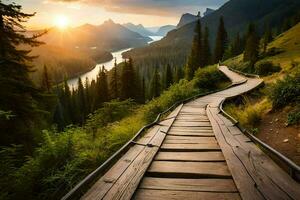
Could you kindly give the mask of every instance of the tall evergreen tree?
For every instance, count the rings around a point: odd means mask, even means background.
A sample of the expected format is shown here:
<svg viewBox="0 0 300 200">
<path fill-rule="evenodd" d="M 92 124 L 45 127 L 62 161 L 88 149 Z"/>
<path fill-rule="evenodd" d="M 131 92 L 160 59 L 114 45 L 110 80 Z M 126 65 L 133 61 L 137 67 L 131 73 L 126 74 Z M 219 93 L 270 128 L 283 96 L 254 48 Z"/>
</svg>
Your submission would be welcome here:
<svg viewBox="0 0 300 200">
<path fill-rule="evenodd" d="M 168 88 L 172 85 L 173 81 L 173 75 L 172 70 L 170 64 L 167 64 L 165 71 L 165 88 Z"/>
<path fill-rule="evenodd" d="M 220 18 L 218 30 L 216 40 L 214 54 L 214 63 L 217 63 L 222 60 L 224 54 L 227 46 L 228 40 L 228 36 L 225 28 L 224 21 L 223 17 L 221 16 Z"/>
<path fill-rule="evenodd" d="M 238 54 L 242 53 L 242 43 L 239 32 L 238 31 L 234 39 L 234 41 L 232 47 L 232 53 L 235 57 L 235 55 L 240 55 Z"/>
<path fill-rule="evenodd" d="M 203 41 L 203 54 L 202 52 L 203 60 L 203 66 L 207 66 L 207 65 L 211 64 L 211 51 L 209 41 L 209 30 L 207 26 L 206 25 L 205 29 Z"/>
<path fill-rule="evenodd" d="M 272 32 L 269 25 L 267 25 L 266 27 L 265 25 L 265 30 L 262 41 L 263 43 L 263 49 L 264 53 L 266 52 L 268 44 L 269 43 L 273 40 Z"/>
<path fill-rule="evenodd" d="M 193 41 L 191 52 L 186 65 L 185 70 L 185 77 L 187 80 L 191 80 L 193 77 L 195 72 L 199 67 L 203 67 L 202 47 L 202 32 L 201 23 L 200 19 L 198 19 L 196 24 L 195 31 L 194 29 L 195 35 Z"/>
<path fill-rule="evenodd" d="M 111 73 L 110 84 L 110 88 L 111 98 L 113 99 L 117 99 L 119 96 L 118 78 L 117 68 L 117 64 L 115 59 L 115 62 L 114 67 L 111 71 L 112 75 Z"/>
<path fill-rule="evenodd" d="M 178 83 L 184 76 L 184 75 L 183 71 L 181 67 L 177 67 L 175 71 L 174 82 Z"/>
<path fill-rule="evenodd" d="M 88 77 L 86 77 L 85 84 L 84 93 L 85 91 L 85 97 L 86 107 L 85 105 L 86 110 L 85 113 L 88 114 L 91 112 L 91 93 L 90 88 L 89 81 Z"/>
<path fill-rule="evenodd" d="M 107 72 L 104 66 L 100 69 L 97 81 L 97 99 L 96 104 L 97 102 L 97 108 L 101 107 L 103 103 L 109 100 L 109 93 L 107 79 Z"/>
<path fill-rule="evenodd" d="M 78 119 L 81 120 L 78 122 L 82 125 L 84 123 L 86 114 L 86 102 L 84 87 L 81 79 L 79 76 L 78 83 L 78 89 L 77 93 L 78 97 L 77 96 L 78 100 L 77 99 L 78 103 L 79 115 Z"/>
<path fill-rule="evenodd" d="M 29 56 L 30 50 L 21 50 L 19 45 L 25 45 L 33 47 L 42 44 L 36 40 L 40 35 L 29 37 L 22 33 L 26 31 L 24 24 L 27 20 L 35 15 L 22 12 L 22 6 L 15 4 L 5 4 L 0 1 L 0 89 L 0 110 L 11 112 L 13 116 L 10 120 L 0 121 L 0 145 L 19 144 L 23 144 L 27 153 L 30 153 L 32 149 L 32 145 L 37 144 L 39 139 L 41 139 L 40 130 L 43 120 L 40 112 L 41 108 L 40 92 L 30 79 L 28 74 L 33 70 L 33 66 L 29 64 L 36 57 Z"/>
<path fill-rule="evenodd" d="M 121 98 L 124 100 L 135 97 L 135 74 L 133 66 L 133 63 L 131 58 L 130 57 L 128 62 L 125 60 L 122 71 L 121 82 L 121 88 L 122 86 L 121 93 Z"/>
<path fill-rule="evenodd" d="M 48 92 L 49 94 L 51 91 L 51 79 L 48 73 L 48 70 L 46 65 L 44 65 L 43 73 L 42 75 L 42 79 L 41 86 L 43 90 Z"/>
<path fill-rule="evenodd" d="M 244 61 L 249 61 L 253 71 L 254 64 L 255 64 L 258 59 L 259 53 L 259 39 L 256 32 L 255 25 L 252 23 L 250 23 L 248 28 L 248 32 L 247 32 L 245 49 L 244 54 Z"/>
<path fill-rule="evenodd" d="M 150 92 L 151 94 L 151 98 L 154 98 L 159 96 L 161 91 L 161 84 L 160 75 L 157 68 L 155 68 L 153 76 L 151 82 Z"/>
</svg>

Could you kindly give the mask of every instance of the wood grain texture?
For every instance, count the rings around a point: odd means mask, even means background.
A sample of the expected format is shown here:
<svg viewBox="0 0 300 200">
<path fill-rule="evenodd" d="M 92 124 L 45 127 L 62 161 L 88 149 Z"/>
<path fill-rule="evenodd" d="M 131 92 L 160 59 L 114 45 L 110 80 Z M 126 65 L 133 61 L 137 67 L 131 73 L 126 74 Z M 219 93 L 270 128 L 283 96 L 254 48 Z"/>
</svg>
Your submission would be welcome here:
<svg viewBox="0 0 300 200">
<path fill-rule="evenodd" d="M 225 159 L 222 152 L 218 151 L 216 152 L 160 152 L 156 155 L 155 160 L 160 161 L 199 161 L 203 162 L 207 161 L 214 162 L 225 161 Z"/>
<path fill-rule="evenodd" d="M 136 194 L 133 199 L 140 200 L 163 200 L 161 199 L 168 200 L 239 200 L 240 198 L 239 194 L 237 193 L 219 193 L 203 192 L 183 191 L 162 190 L 154 190 L 142 189 L 138 189 Z"/>
<path fill-rule="evenodd" d="M 146 189 L 167 190 L 192 191 L 205 192 L 238 192 L 232 179 L 191 179 L 165 178 L 161 178 L 145 177 L 141 183 L 139 187 L 141 189 Z"/>
</svg>

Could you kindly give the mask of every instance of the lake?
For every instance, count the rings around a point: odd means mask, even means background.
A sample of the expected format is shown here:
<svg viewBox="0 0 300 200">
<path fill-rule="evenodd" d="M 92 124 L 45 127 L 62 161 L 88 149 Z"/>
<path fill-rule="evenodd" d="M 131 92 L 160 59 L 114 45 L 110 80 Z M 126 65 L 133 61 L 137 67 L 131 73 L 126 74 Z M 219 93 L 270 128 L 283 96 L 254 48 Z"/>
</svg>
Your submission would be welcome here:
<svg viewBox="0 0 300 200">
<path fill-rule="evenodd" d="M 114 58 L 110 61 L 102 63 L 97 64 L 95 68 L 94 68 L 90 71 L 83 74 L 77 77 L 73 78 L 69 80 L 68 81 L 69 86 L 72 88 L 72 87 L 77 88 L 78 79 L 80 76 L 83 82 L 84 83 L 87 77 L 91 82 L 93 79 L 95 80 L 99 72 L 100 68 L 104 65 L 106 69 L 106 70 L 110 70 L 114 67 L 115 59 L 116 59 L 117 64 L 121 63 L 123 61 L 122 54 L 123 53 L 132 49 L 133 48 L 126 48 L 128 49 L 117 50 L 119 51 L 112 52 L 112 54 Z M 148 36 L 153 40 L 148 43 L 148 44 L 162 39 L 164 37 L 160 36 Z"/>
</svg>

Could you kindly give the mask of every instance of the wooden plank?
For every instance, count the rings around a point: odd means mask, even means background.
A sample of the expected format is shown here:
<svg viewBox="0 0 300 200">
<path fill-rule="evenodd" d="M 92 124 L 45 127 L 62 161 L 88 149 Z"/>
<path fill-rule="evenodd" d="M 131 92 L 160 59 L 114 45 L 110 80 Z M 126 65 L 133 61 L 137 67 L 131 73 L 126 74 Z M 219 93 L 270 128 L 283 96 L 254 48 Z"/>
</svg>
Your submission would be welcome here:
<svg viewBox="0 0 300 200">
<path fill-rule="evenodd" d="M 192 161 L 205 162 L 209 161 L 212 162 L 225 161 L 225 159 L 222 152 L 218 151 L 217 152 L 211 151 L 213 152 L 159 152 L 154 159 L 158 161 Z"/>
<path fill-rule="evenodd" d="M 126 170 L 122 175 L 115 183 L 109 191 L 108 191 L 103 199 L 130 199 L 132 196 L 144 174 L 151 163 L 151 162 L 159 148 L 157 146 L 159 146 L 162 142 L 165 136 L 165 134 L 161 132 L 158 132 L 158 133 L 155 137 L 151 142 L 151 143 L 156 146 L 151 147 L 146 146 L 143 150 L 136 158 Z"/>
<path fill-rule="evenodd" d="M 190 191 L 207 192 L 238 192 L 236 187 L 232 179 L 189 179 L 167 178 L 162 178 L 144 177 L 139 187 L 141 189 L 147 189 L 168 190 Z"/>
<path fill-rule="evenodd" d="M 177 126 L 188 127 L 211 127 L 211 126 L 210 122 L 196 122 L 186 121 L 188 120 L 184 121 L 178 121 L 176 120 L 173 125 L 173 127 L 179 127 Z"/>
<path fill-rule="evenodd" d="M 151 176 L 167 177 L 171 177 L 176 178 L 174 177 L 183 178 L 216 178 L 220 177 L 225 178 L 230 178 L 231 176 L 230 172 L 229 171 L 225 162 L 180 162 L 160 161 L 153 161 L 150 167 L 147 171 Z"/>
<path fill-rule="evenodd" d="M 95 183 L 81 199 L 86 200 L 102 199 L 116 181 L 123 173 L 137 156 L 141 153 L 144 148 L 144 147 L 139 145 L 135 145 L 113 166 L 110 170 Z"/>
<path fill-rule="evenodd" d="M 134 199 L 139 200 L 162 200 L 160 199 L 173 200 L 214 200 L 219 199 L 226 200 L 239 200 L 240 198 L 239 194 L 237 193 L 219 193 L 203 192 L 183 191 L 162 190 L 158 190 L 138 189 L 134 197 Z"/>
<path fill-rule="evenodd" d="M 227 137 L 230 137 L 236 140 L 240 143 L 239 150 L 236 150 L 236 154 L 243 163 L 250 174 L 256 183 L 257 187 L 266 198 L 272 199 L 276 198 L 285 199 L 296 199 L 300 197 L 300 184 L 297 183 L 272 160 L 260 149 L 254 144 L 249 142 L 249 138 L 248 138 L 242 134 L 232 133 L 229 132 L 229 129 L 226 129 L 226 133 L 224 130 L 224 135 L 226 134 Z M 219 120 L 224 121 L 227 125 L 227 119 L 221 115 L 218 115 Z M 235 130 L 237 132 L 242 132 L 238 129 L 231 129 L 231 131 Z"/>
<path fill-rule="evenodd" d="M 212 111 L 213 109 L 217 110 L 218 109 L 208 107 L 208 116 L 211 122 L 214 129 L 214 132 L 221 148 L 227 163 L 232 175 L 238 189 L 243 199 L 264 199 L 264 198 L 260 193 L 255 186 L 255 183 L 252 178 L 245 169 L 245 167 L 234 153 L 231 146 L 228 143 L 228 139 L 224 137 L 218 123 L 217 122 L 214 117 L 214 115 Z"/>
<path fill-rule="evenodd" d="M 208 130 L 212 131 L 212 127 L 211 126 L 193 127 L 176 126 L 175 126 L 172 126 L 171 131 L 173 130 L 180 131 L 201 131 Z"/>
<path fill-rule="evenodd" d="M 196 137 L 180 136 L 176 136 L 170 135 L 168 136 L 167 136 L 164 142 L 166 144 L 198 144 L 217 143 L 216 139 L 213 137 Z"/>
<path fill-rule="evenodd" d="M 164 143 L 161 147 L 161 150 L 164 151 L 217 151 L 221 150 L 219 145 L 216 143 L 197 144 L 168 144 Z"/>
<path fill-rule="evenodd" d="M 176 131 L 172 131 L 167 133 L 169 134 L 167 135 L 180 136 L 187 136 L 202 137 L 213 137 L 215 136 L 213 132 L 211 131 L 212 132 L 205 131 L 207 132 L 190 132 Z"/>
</svg>

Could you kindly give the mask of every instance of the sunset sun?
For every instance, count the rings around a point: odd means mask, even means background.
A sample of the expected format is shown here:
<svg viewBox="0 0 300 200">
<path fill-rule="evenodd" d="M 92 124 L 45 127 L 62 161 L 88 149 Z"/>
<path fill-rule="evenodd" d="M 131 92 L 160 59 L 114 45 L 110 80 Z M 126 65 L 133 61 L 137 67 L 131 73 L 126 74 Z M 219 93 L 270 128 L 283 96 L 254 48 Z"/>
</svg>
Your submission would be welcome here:
<svg viewBox="0 0 300 200">
<path fill-rule="evenodd" d="M 61 29 L 64 29 L 68 27 L 69 23 L 69 18 L 67 16 L 63 15 L 57 15 L 56 17 L 55 15 L 54 21 L 54 25 Z"/>
</svg>

